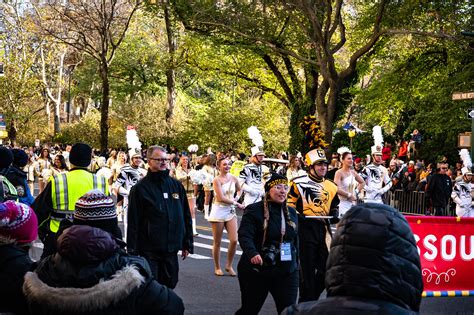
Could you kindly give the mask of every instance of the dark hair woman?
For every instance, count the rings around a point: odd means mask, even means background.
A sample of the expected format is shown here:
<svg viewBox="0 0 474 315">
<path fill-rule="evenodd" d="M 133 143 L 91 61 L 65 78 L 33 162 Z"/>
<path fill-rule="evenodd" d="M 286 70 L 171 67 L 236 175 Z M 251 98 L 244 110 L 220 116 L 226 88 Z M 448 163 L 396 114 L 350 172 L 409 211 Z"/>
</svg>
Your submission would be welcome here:
<svg viewBox="0 0 474 315">
<path fill-rule="evenodd" d="M 53 174 L 54 175 L 67 172 L 68 170 L 68 169 L 64 156 L 60 154 L 59 154 L 55 156 L 53 166 L 52 168 Z"/>
<path fill-rule="evenodd" d="M 298 273 L 297 234 L 297 215 L 295 209 L 287 206 L 286 201 L 288 189 L 287 179 L 273 172 L 265 184 L 265 196 L 262 201 L 249 205 L 245 210 L 238 233 L 238 239 L 243 251 L 238 267 L 238 276 L 241 293 L 241 307 L 236 314 L 258 314 L 269 292 L 273 296 L 278 313 L 282 312 L 284 308 L 296 303 L 299 281 Z"/>
</svg>

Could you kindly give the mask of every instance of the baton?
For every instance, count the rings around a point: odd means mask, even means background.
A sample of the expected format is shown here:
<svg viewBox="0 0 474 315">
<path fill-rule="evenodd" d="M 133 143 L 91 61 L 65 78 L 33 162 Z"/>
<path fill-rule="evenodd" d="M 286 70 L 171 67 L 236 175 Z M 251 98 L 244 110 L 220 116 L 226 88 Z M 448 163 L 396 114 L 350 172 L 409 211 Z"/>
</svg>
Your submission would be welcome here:
<svg viewBox="0 0 474 315">
<path fill-rule="evenodd" d="M 305 216 L 305 218 L 316 219 L 331 219 L 334 217 L 332 216 Z"/>
</svg>

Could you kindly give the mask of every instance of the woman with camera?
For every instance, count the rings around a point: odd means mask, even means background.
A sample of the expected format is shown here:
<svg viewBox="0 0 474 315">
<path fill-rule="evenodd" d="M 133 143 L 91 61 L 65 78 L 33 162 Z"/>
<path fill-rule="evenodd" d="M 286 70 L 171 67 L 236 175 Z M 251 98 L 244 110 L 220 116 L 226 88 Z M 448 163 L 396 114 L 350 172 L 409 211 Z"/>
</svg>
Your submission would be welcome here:
<svg viewBox="0 0 474 315">
<path fill-rule="evenodd" d="M 287 307 L 295 303 L 297 298 L 298 286 L 297 219 L 296 210 L 286 205 L 288 186 L 286 178 L 276 173 L 268 174 L 265 186 L 265 198 L 261 201 L 247 206 L 238 231 L 238 239 L 243 252 L 238 265 L 238 276 L 241 293 L 241 307 L 236 314 L 258 314 L 269 292 L 273 297 L 279 314 Z"/>
</svg>

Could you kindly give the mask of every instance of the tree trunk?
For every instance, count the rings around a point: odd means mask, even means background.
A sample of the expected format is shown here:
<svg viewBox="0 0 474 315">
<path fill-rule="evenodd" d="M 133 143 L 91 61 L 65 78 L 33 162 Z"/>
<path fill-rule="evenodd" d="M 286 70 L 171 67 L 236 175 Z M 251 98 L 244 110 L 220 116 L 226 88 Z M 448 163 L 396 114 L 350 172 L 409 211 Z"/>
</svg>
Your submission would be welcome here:
<svg viewBox="0 0 474 315">
<path fill-rule="evenodd" d="M 108 75 L 108 66 L 106 62 L 101 64 L 101 68 L 102 92 L 101 116 L 100 127 L 100 148 L 101 152 L 106 152 L 108 145 L 109 115 L 110 89 L 110 85 Z"/>
<path fill-rule="evenodd" d="M 308 150 L 308 146 L 305 140 L 305 136 L 299 124 L 303 121 L 304 116 L 311 115 L 314 111 L 314 101 L 310 98 L 305 98 L 307 99 L 294 103 L 292 106 L 293 110 L 291 112 L 289 130 L 290 128 L 290 138 L 289 151 L 292 155 L 299 151 L 304 155 Z"/>
<path fill-rule="evenodd" d="M 170 121 L 173 115 L 175 104 L 176 97 L 175 84 L 175 53 L 177 49 L 177 42 L 172 19 L 170 11 L 169 2 L 164 0 L 164 11 L 166 28 L 168 43 L 169 61 L 168 68 L 166 72 L 167 80 L 167 102 L 168 106 L 166 114 L 166 121 Z"/>
<path fill-rule="evenodd" d="M 10 125 L 8 129 L 8 137 L 12 146 L 16 146 L 17 135 L 16 120 L 12 119 Z"/>
</svg>

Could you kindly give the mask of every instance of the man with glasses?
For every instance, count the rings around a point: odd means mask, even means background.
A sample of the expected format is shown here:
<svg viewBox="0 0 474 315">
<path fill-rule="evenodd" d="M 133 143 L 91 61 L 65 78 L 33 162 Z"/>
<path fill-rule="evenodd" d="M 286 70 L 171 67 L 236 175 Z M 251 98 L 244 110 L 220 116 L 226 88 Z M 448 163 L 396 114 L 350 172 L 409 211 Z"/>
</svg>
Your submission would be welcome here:
<svg viewBox="0 0 474 315">
<path fill-rule="evenodd" d="M 183 260 L 193 251 L 193 237 L 191 215 L 184 186 L 177 180 L 169 176 L 169 157 L 165 149 L 159 146 L 152 146 L 147 151 L 147 159 L 149 167 L 147 175 L 135 185 L 131 189 L 129 197 L 127 243 L 128 252 L 145 257 L 148 261 L 155 279 L 160 283 L 170 288 L 175 288 L 178 281 L 179 266 L 177 254 L 180 249 Z"/>
<path fill-rule="evenodd" d="M 142 158 L 141 151 L 137 149 L 131 149 L 129 152 L 130 159 L 130 163 L 122 167 L 116 181 L 113 185 L 112 190 L 115 195 L 119 194 L 123 196 L 123 213 L 124 231 L 124 235 L 127 235 L 128 221 L 128 198 L 131 188 L 141 179 L 146 175 L 147 171 L 141 167 L 143 163 Z"/>
<path fill-rule="evenodd" d="M 324 289 L 324 283 L 326 268 L 326 262 L 328 255 L 328 246 L 326 243 L 326 239 L 331 233 L 329 222 L 324 218 L 330 216 L 333 218 L 338 218 L 338 211 L 339 199 L 337 195 L 337 185 L 333 182 L 325 178 L 328 168 L 329 163 L 323 150 L 319 149 L 313 149 L 306 154 L 305 161 L 309 169 L 308 174 L 293 179 L 290 184 L 290 189 L 288 193 L 288 206 L 295 208 L 299 214 L 298 232 L 299 236 L 301 273 L 300 274 L 300 295 L 299 302 L 317 300 Z"/>
<path fill-rule="evenodd" d="M 426 190 L 426 194 L 430 202 L 432 211 L 427 214 L 438 216 L 449 216 L 449 203 L 452 191 L 453 186 L 451 178 L 446 174 L 448 169 L 448 163 L 442 162 L 437 164 L 436 173 L 429 177 L 427 184 Z"/>
<path fill-rule="evenodd" d="M 265 154 L 261 148 L 256 146 L 251 148 L 252 156 L 249 161 L 250 163 L 244 166 L 244 167 L 240 173 L 239 178 L 242 190 L 244 191 L 244 200 L 243 204 L 246 206 L 261 201 L 264 194 L 264 188 L 262 178 L 264 174 L 269 173 L 269 168 L 262 164 L 264 157 L 265 159 Z"/>
</svg>

